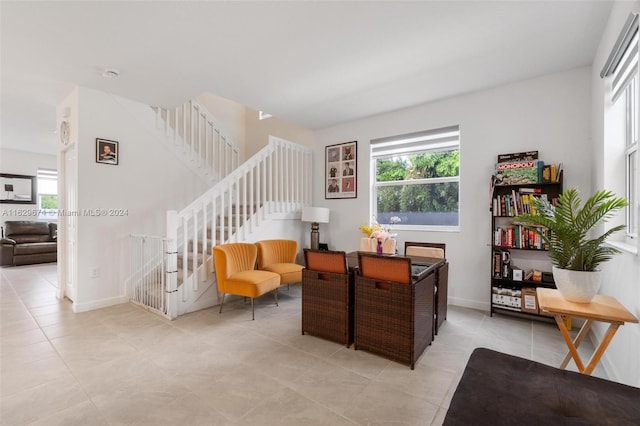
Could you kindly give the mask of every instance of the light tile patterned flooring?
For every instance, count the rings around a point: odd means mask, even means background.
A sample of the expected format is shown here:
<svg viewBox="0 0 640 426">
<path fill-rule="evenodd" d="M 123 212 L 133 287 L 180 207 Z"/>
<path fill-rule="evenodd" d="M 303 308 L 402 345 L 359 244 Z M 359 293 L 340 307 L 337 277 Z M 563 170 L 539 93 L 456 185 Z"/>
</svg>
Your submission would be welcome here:
<svg viewBox="0 0 640 426">
<path fill-rule="evenodd" d="M 74 315 L 69 301 L 55 300 L 56 264 L 1 268 L 0 424 L 5 425 L 338 425 L 440 425 L 470 353 L 478 345 L 557 366 L 566 352 L 556 325 L 496 315 L 492 318 L 480 311 L 450 306 L 448 317 L 435 340 L 418 361 L 415 370 L 380 357 L 307 335 L 301 336 L 301 285 L 280 290 L 280 307 L 275 306 L 271 297 L 262 297 L 256 304 L 256 320 L 251 322 L 250 307 L 239 300 L 226 306 L 221 316 L 214 307 L 168 321 L 129 303 Z M 580 351 L 590 355 L 594 347 L 586 341 Z M 599 366 L 595 375 L 605 376 Z"/>
</svg>

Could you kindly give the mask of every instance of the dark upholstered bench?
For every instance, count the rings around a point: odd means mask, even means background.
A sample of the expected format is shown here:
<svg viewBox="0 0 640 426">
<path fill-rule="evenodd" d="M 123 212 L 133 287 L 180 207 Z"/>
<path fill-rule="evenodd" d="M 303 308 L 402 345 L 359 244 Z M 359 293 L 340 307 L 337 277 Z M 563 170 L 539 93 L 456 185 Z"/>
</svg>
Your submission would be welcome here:
<svg viewBox="0 0 640 426">
<path fill-rule="evenodd" d="M 478 347 L 471 355 L 454 395 L 444 421 L 444 426 L 515 425 L 519 426 L 534 425 L 640 425 L 640 389 L 610 381 L 552 367 L 536 362 Z"/>
</svg>

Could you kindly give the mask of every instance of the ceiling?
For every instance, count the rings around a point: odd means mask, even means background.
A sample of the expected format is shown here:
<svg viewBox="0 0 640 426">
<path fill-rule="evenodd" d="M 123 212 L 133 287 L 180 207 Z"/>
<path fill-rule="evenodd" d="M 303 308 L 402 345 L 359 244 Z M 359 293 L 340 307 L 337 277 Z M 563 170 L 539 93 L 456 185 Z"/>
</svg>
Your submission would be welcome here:
<svg viewBox="0 0 640 426">
<path fill-rule="evenodd" d="M 613 3 L 606 1 L 392 1 L 372 2 L 300 1 L 157 2 L 1 1 L 1 146 L 35 152 L 55 153 L 56 106 L 75 84 L 107 92 L 152 105 L 173 106 L 208 91 L 312 130 L 373 115 L 549 73 L 591 64 Z M 120 70 L 120 77 L 111 80 L 100 76 L 106 66 Z"/>
</svg>

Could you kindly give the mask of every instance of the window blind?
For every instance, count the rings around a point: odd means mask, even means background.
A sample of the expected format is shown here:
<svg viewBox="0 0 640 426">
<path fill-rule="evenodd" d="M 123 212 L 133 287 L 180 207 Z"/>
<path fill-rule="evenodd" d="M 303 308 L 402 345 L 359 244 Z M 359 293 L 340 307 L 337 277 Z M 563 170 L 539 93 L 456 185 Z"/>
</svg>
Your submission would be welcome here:
<svg viewBox="0 0 640 426">
<path fill-rule="evenodd" d="M 412 133 L 396 136 L 371 140 L 371 157 L 383 157 L 391 155 L 406 155 L 417 152 L 433 151 L 435 150 L 440 151 L 458 149 L 460 135 L 459 126 L 455 125 L 426 131 Z"/>
<path fill-rule="evenodd" d="M 639 15 L 633 12 L 628 18 L 600 74 L 603 78 L 608 76 L 612 76 L 612 99 L 614 103 L 624 91 L 629 82 L 638 74 Z"/>
</svg>

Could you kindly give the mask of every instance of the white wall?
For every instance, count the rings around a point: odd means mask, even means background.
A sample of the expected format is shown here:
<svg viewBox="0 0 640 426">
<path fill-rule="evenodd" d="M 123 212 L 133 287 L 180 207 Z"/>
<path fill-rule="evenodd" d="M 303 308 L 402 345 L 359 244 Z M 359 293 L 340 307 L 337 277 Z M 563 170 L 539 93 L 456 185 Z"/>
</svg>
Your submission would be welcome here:
<svg viewBox="0 0 640 426">
<path fill-rule="evenodd" d="M 611 149 L 607 143 L 610 135 L 605 133 L 605 107 L 608 103 L 606 98 L 605 81 L 600 78 L 599 74 L 628 16 L 631 11 L 640 12 L 640 1 L 615 3 L 594 60 L 591 79 L 593 96 L 592 105 L 592 128 L 593 140 L 592 149 L 593 167 L 592 189 L 609 188 L 609 182 L 616 181 L 616 177 L 611 174 L 616 172 L 605 169 L 605 158 Z M 618 381 L 640 388 L 640 324 L 626 324 L 619 329 L 605 353 L 602 361 L 609 376 Z M 640 319 L 640 259 L 637 253 L 626 251 L 603 266 L 605 277 L 600 293 L 614 296 L 632 312 L 636 317 Z M 606 325 L 596 323 L 592 328 L 592 337 L 595 342 L 600 342 L 606 330 Z"/>
<path fill-rule="evenodd" d="M 370 185 L 368 152 L 370 139 L 379 138 L 459 124 L 461 132 L 460 232 L 398 232 L 399 247 L 404 247 L 404 240 L 443 242 L 447 244 L 447 256 L 451 264 L 449 293 L 450 303 L 489 311 L 490 295 L 490 253 L 491 219 L 489 209 L 489 182 L 498 153 L 538 150 L 541 158 L 550 163 L 565 163 L 565 187 L 572 186 L 588 190 L 590 181 L 590 136 L 591 68 L 586 67 L 533 79 L 357 121 L 317 131 L 314 158 L 314 205 L 331 208 L 331 224 L 323 233 L 323 240 L 329 242 L 330 248 L 349 251 L 357 249 L 360 237 L 358 225 L 369 222 Z M 325 145 L 358 140 L 358 199 L 324 200 L 324 170 L 322 165 Z"/>
<path fill-rule="evenodd" d="M 247 158 L 253 155 L 268 144 L 269 136 L 273 136 L 305 146 L 312 147 L 314 143 L 314 133 L 310 130 L 296 125 L 276 117 L 272 117 L 264 120 L 259 120 L 257 111 L 247 107 L 245 124 L 246 130 L 246 148 Z"/>
<path fill-rule="evenodd" d="M 226 134 L 230 135 L 234 143 L 240 148 L 241 156 L 241 163 L 255 154 L 268 144 L 270 136 L 275 136 L 305 146 L 312 146 L 314 138 L 312 131 L 275 117 L 263 120 L 259 120 L 257 111 L 238 103 L 210 93 L 204 93 L 196 98 L 197 102 L 204 106 L 221 123 L 218 123 Z"/>
<path fill-rule="evenodd" d="M 4 173 L 36 176 L 38 168 L 44 168 L 53 170 L 57 169 L 56 155 L 43 154 L 2 148 L 0 151 L 0 172 Z M 0 205 L 0 224 L 6 221 L 19 220 L 39 220 L 37 214 L 38 204 L 16 204 L 4 203 Z M 55 219 L 48 218 L 44 218 L 43 221 L 55 221 Z"/>
<path fill-rule="evenodd" d="M 179 210 L 206 190 L 205 186 L 197 176 L 191 172 L 166 148 L 155 130 L 155 117 L 150 107 L 120 97 L 81 87 L 78 91 L 77 134 L 78 169 L 78 210 L 91 209 L 122 209 L 127 211 L 125 216 L 106 216 L 94 217 L 82 214 L 78 219 L 77 258 L 78 291 L 75 309 L 81 311 L 124 301 L 125 290 L 124 284 L 129 276 L 129 234 L 163 235 L 165 228 L 165 212 L 169 209 Z M 119 165 L 108 165 L 96 163 L 95 141 L 97 137 L 119 142 Z M 92 270 L 99 268 L 99 277 L 91 278 Z"/>
</svg>

